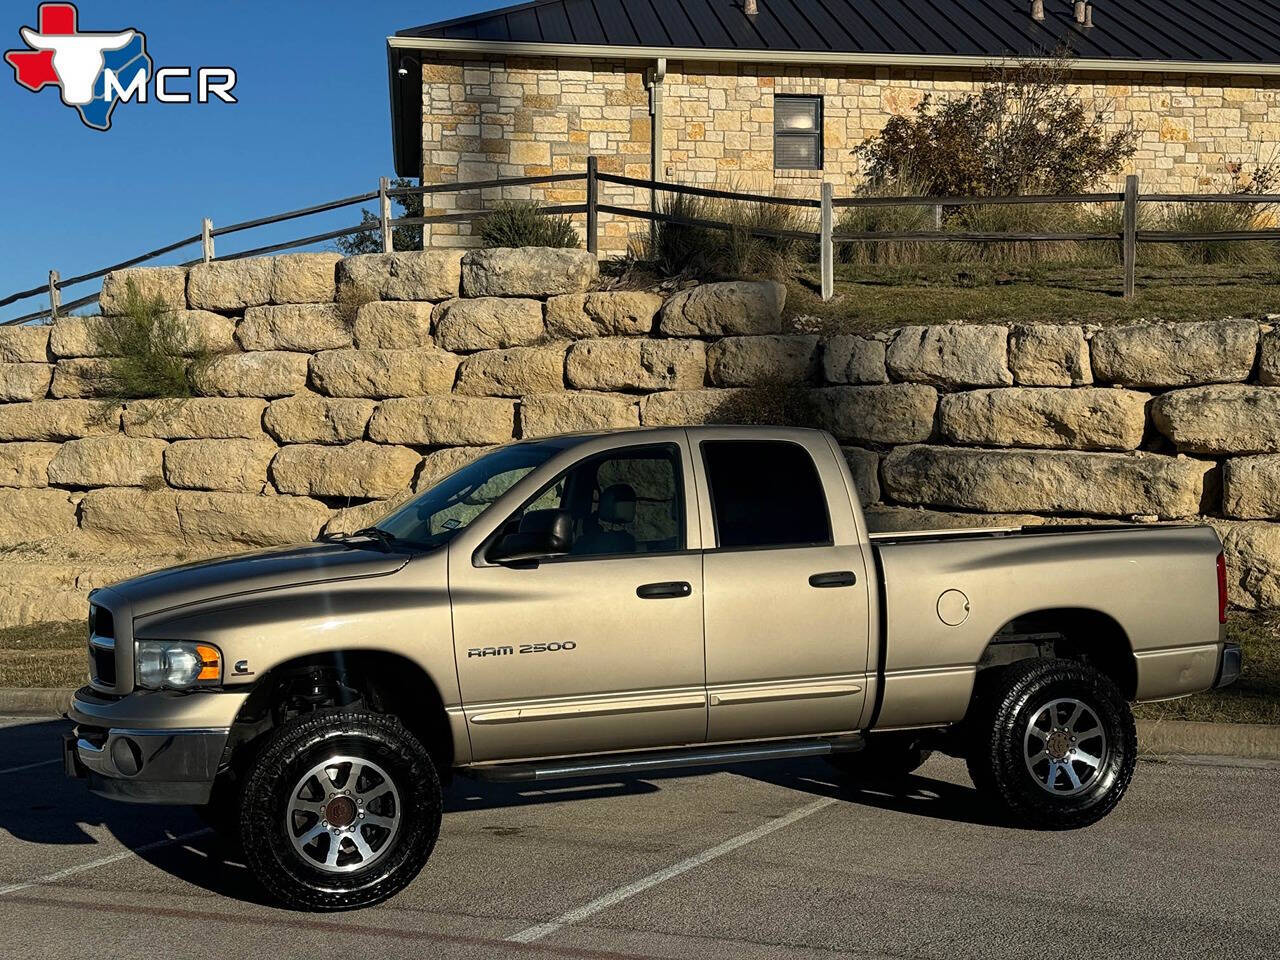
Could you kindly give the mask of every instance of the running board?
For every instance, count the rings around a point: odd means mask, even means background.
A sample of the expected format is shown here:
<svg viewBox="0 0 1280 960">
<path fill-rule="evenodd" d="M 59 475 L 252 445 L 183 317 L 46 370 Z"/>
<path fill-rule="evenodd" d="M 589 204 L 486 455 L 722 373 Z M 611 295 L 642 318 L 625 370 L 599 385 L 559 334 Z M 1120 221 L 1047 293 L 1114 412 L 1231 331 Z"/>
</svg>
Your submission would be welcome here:
<svg viewBox="0 0 1280 960">
<path fill-rule="evenodd" d="M 627 753 L 529 763 L 514 763 L 460 766 L 457 772 L 476 779 L 500 782 L 520 782 L 623 774 L 627 775 L 682 767 L 723 765 L 735 763 L 820 756 L 854 752 L 863 749 L 865 742 L 860 734 L 837 738 L 692 748 L 683 750 Z"/>
</svg>

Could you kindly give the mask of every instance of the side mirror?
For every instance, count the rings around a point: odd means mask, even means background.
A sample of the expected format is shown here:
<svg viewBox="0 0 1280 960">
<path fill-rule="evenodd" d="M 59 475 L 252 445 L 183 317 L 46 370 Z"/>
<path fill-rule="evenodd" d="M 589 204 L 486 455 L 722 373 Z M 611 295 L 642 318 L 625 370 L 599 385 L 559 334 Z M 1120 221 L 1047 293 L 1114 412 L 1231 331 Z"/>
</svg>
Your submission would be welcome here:
<svg viewBox="0 0 1280 960">
<path fill-rule="evenodd" d="M 487 560 L 496 563 L 511 563 L 564 555 L 569 552 L 572 539 L 572 520 L 567 512 L 553 509 L 528 511 L 522 518 L 517 531 L 501 535 L 487 553 Z"/>
</svg>

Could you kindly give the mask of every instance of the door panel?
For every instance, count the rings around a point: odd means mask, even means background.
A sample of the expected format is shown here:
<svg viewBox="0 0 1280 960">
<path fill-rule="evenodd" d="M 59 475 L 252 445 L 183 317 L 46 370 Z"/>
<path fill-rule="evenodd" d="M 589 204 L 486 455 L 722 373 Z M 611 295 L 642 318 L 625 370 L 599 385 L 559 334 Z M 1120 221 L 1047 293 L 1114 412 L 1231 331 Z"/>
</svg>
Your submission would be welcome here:
<svg viewBox="0 0 1280 960">
<path fill-rule="evenodd" d="M 532 569 L 450 563 L 457 665 L 474 755 L 477 761 L 563 755 L 703 742 L 707 719 L 704 683 L 701 556 L 690 553 L 545 562 Z M 645 599 L 637 595 L 637 587 L 660 582 L 683 582 L 691 585 L 684 595 Z"/>
</svg>

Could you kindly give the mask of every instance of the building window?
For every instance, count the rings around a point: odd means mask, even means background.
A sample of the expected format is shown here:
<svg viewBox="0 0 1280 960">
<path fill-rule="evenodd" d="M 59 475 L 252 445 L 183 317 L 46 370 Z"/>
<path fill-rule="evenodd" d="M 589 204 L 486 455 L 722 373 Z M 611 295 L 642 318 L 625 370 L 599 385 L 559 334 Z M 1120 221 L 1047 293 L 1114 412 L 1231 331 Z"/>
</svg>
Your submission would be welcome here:
<svg viewBox="0 0 1280 960">
<path fill-rule="evenodd" d="M 817 170 L 822 168 L 822 98 L 813 96 L 775 95 L 774 100 L 774 169 L 800 169 Z"/>
</svg>

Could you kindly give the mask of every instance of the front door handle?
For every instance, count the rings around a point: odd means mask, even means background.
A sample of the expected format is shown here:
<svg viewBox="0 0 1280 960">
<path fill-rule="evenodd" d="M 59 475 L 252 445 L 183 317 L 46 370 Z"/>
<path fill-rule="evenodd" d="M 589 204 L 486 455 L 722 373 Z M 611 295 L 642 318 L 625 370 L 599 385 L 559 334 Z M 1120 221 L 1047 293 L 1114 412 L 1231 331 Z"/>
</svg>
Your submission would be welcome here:
<svg viewBox="0 0 1280 960">
<path fill-rule="evenodd" d="M 644 584 L 637 587 L 636 594 L 639 598 L 646 599 L 679 598 L 691 595 L 692 589 L 690 583 L 682 581 L 673 581 Z"/>
<path fill-rule="evenodd" d="M 814 588 L 829 588 L 851 586 L 856 585 L 856 575 L 851 571 L 836 571 L 810 575 L 808 583 Z"/>
</svg>

